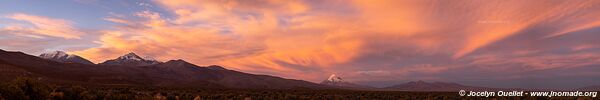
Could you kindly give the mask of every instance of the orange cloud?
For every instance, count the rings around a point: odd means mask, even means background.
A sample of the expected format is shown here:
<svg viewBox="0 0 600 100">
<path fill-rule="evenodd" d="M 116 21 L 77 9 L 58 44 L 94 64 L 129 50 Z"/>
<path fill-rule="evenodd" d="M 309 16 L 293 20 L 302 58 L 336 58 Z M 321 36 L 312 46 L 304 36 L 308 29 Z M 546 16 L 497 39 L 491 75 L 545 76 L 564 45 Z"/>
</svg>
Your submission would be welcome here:
<svg viewBox="0 0 600 100">
<path fill-rule="evenodd" d="M 581 5 L 598 4 L 598 2 L 591 1 L 569 2 L 565 1 L 561 2 L 549 2 L 529 1 L 515 0 L 513 1 L 498 1 L 486 3 L 476 2 L 472 5 L 477 5 L 474 11 L 467 13 L 476 14 L 471 17 L 477 20 L 477 24 L 469 25 L 467 30 L 470 34 L 467 38 L 464 47 L 457 52 L 453 57 L 458 58 L 463 56 L 479 48 L 512 35 L 516 34 L 526 29 L 540 24 L 547 23 L 555 19 L 569 20 L 564 18 L 564 14 L 568 14 L 587 8 Z M 575 23 L 570 25 L 576 26 L 581 23 Z"/>
<path fill-rule="evenodd" d="M 1 29 L 0 30 L 7 31 L 12 31 L 9 33 L 16 33 L 30 36 L 39 35 L 44 35 L 48 36 L 59 37 L 69 39 L 80 39 L 83 34 L 83 33 L 79 31 L 74 27 L 72 26 L 72 22 L 67 20 L 61 19 L 57 19 L 40 16 L 31 15 L 19 13 L 5 17 L 12 19 L 26 22 L 32 26 L 28 27 L 24 25 L 9 25 Z"/>
<path fill-rule="evenodd" d="M 117 30 L 107 30 L 98 42 L 103 46 L 75 52 L 96 62 L 106 60 L 131 51 L 157 57 L 162 60 L 173 59 L 185 59 L 197 64 L 220 64 L 230 68 L 248 72 L 271 73 L 294 78 L 315 77 L 321 74 L 316 72 L 331 72 L 362 57 L 374 52 L 388 52 L 415 55 L 446 55 L 450 58 L 461 58 L 479 49 L 541 24 L 558 23 L 553 20 L 573 19 L 580 15 L 575 14 L 570 17 L 564 17 L 582 9 L 587 9 L 586 5 L 599 3 L 592 1 L 549 1 L 545 2 L 521 0 L 501 0 L 481 1 L 473 0 L 451 1 L 427 0 L 404 0 L 390 1 L 380 0 L 368 1 L 364 0 L 344 1 L 260 0 L 163 0 L 155 2 L 176 16 L 172 18 L 165 18 L 160 13 L 149 11 L 142 11 L 134 14 L 135 20 L 128 20 L 115 17 L 104 18 L 109 21 L 129 25 L 136 25 L 136 29 L 117 26 Z M 415 69 L 403 68 L 401 72 L 423 72 L 439 73 L 449 69 L 444 67 L 430 66 L 422 66 Z M 559 32 L 565 30 L 578 30 L 598 26 L 594 23 L 568 23 L 582 28 L 563 28 L 555 30 Z M 389 57 L 394 60 L 403 60 L 409 58 L 397 57 Z M 395 64 L 380 64 L 384 66 L 391 66 Z M 306 70 L 319 69 L 311 73 Z"/>
</svg>

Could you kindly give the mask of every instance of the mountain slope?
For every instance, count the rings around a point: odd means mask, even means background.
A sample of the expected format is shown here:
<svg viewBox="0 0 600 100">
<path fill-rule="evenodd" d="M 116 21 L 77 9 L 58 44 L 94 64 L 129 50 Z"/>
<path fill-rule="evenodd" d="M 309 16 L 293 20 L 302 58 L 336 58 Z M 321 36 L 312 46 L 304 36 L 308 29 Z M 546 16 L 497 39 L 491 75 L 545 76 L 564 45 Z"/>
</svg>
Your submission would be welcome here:
<svg viewBox="0 0 600 100">
<path fill-rule="evenodd" d="M 95 64 L 90 61 L 81 57 L 76 55 L 68 54 L 62 51 L 54 51 L 52 52 L 44 53 L 38 56 L 41 58 L 47 59 L 60 62 L 71 63 L 91 64 Z"/>
<path fill-rule="evenodd" d="M 62 63 L 50 60 L 44 59 L 18 52 L 12 52 L 0 51 L 0 65 L 19 72 L 3 75 L 3 77 L 16 77 L 24 73 L 33 76 L 41 78 L 46 81 L 51 82 L 74 84 L 115 85 L 155 86 L 199 87 L 208 88 L 249 88 L 272 89 L 310 88 L 326 88 L 328 87 L 306 81 L 289 79 L 265 75 L 257 75 L 240 72 L 226 69 L 218 66 L 206 67 L 197 66 L 182 60 L 173 60 L 163 63 L 145 66 L 104 65 L 91 65 L 75 63 Z"/>
<path fill-rule="evenodd" d="M 301 87 L 312 88 L 318 88 L 323 86 L 305 81 L 286 79 L 272 76 L 264 75 L 256 75 L 235 71 L 226 69 L 222 67 L 214 65 L 207 67 L 201 67 L 187 62 L 183 60 L 172 60 L 167 62 L 160 64 L 149 66 L 144 66 L 140 68 L 152 70 L 157 72 L 161 78 L 176 80 L 180 83 L 188 83 L 186 84 L 198 83 L 198 80 L 207 81 L 213 83 L 218 84 L 225 87 L 234 88 L 257 88 L 266 89 L 297 88 Z M 168 83 L 160 83 L 163 84 L 170 84 Z"/>
<path fill-rule="evenodd" d="M 145 66 L 157 64 L 161 63 L 161 62 L 151 59 L 145 59 L 141 57 L 134 53 L 130 53 L 126 54 L 117 58 L 110 60 L 108 60 L 102 63 L 99 64 L 102 65 L 112 65 L 129 66 Z"/>
</svg>

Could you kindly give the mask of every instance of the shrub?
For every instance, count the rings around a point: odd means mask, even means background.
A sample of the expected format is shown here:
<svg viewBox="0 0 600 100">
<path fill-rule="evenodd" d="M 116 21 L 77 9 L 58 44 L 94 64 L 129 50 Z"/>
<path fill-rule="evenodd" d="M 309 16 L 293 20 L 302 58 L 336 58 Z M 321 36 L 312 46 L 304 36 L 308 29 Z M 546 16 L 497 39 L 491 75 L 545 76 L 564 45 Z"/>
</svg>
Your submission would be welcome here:
<svg viewBox="0 0 600 100">
<path fill-rule="evenodd" d="M 0 89 L 0 94 L 4 94 L 3 97 L 9 100 L 20 99 L 28 99 L 37 100 L 46 99 L 50 93 L 51 87 L 38 81 L 38 80 L 27 77 L 20 77 L 10 81 L 12 82 L 2 84 L 2 85 Z"/>
</svg>

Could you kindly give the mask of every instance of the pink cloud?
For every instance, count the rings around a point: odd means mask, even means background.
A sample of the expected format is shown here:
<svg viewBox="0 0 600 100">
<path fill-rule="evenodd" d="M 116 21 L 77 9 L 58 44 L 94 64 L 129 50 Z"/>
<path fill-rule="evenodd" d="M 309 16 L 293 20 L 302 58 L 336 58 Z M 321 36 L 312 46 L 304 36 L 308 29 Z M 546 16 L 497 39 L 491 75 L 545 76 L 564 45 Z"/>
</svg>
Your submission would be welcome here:
<svg viewBox="0 0 600 100">
<path fill-rule="evenodd" d="M 226 1 L 210 0 L 201 1 L 185 0 L 171 0 L 155 2 L 176 16 L 168 19 L 160 13 L 151 11 L 140 11 L 126 18 L 113 16 L 104 19 L 108 21 L 124 24 L 113 30 L 106 30 L 100 40 L 101 47 L 73 52 L 97 62 L 106 60 L 131 51 L 154 56 L 161 60 L 176 59 L 185 59 L 199 65 L 217 64 L 224 65 L 228 68 L 249 72 L 266 73 L 292 78 L 315 80 L 341 69 L 350 73 L 366 67 L 398 67 L 391 71 L 365 70 L 357 73 L 408 76 L 415 74 L 424 74 L 433 75 L 443 73 L 454 68 L 463 68 L 465 64 L 446 63 L 442 64 L 412 63 L 400 65 L 394 62 L 410 61 L 412 57 L 429 56 L 443 58 L 452 58 L 449 62 L 459 62 L 464 59 L 473 60 L 471 64 L 480 66 L 491 65 L 520 64 L 532 70 L 559 68 L 574 63 L 556 62 L 556 60 L 566 60 L 582 56 L 576 55 L 571 58 L 565 58 L 554 56 L 514 57 L 475 55 L 470 54 L 486 46 L 518 34 L 528 34 L 521 32 L 545 23 L 560 23 L 553 20 L 567 20 L 585 17 L 592 18 L 597 15 L 584 13 L 582 15 L 571 13 L 586 9 L 593 9 L 583 5 L 600 4 L 594 1 L 566 1 L 548 2 L 513 0 L 515 1 L 495 0 L 483 2 L 466 0 L 453 2 L 432 0 L 366 1 L 361 0 L 351 1 L 322 1 L 318 2 L 297 0 L 286 1 L 270 0 L 247 1 L 243 0 L 230 0 Z M 356 64 L 359 58 L 379 54 L 386 57 L 393 56 L 382 60 L 392 61 L 368 66 L 344 66 L 348 64 Z M 571 25 L 589 28 L 596 24 L 582 23 L 568 23 Z M 559 28 L 549 33 L 560 32 L 566 30 L 582 30 L 578 28 Z M 524 55 L 545 51 L 537 50 L 514 53 Z M 593 62 L 585 59 L 576 59 L 582 63 Z M 404 56 L 399 57 L 385 54 L 399 54 Z M 491 67 L 486 69 L 503 69 Z M 549 59 L 553 64 L 546 63 Z M 566 18 L 564 14 L 572 16 Z M 335 6 L 325 10 L 329 6 Z"/>
<path fill-rule="evenodd" d="M 15 20 L 23 21 L 32 25 L 21 25 L 15 24 L 9 25 L 0 29 L 0 30 L 5 31 L 10 31 L 9 33 L 21 34 L 22 35 L 29 36 L 33 36 L 37 38 L 41 38 L 40 37 L 39 35 L 43 35 L 47 36 L 58 37 L 69 39 L 80 39 L 83 34 L 83 32 L 81 32 L 71 24 L 73 24 L 73 22 L 63 19 L 50 18 L 41 16 L 30 15 L 21 13 L 17 13 L 5 17 Z"/>
</svg>

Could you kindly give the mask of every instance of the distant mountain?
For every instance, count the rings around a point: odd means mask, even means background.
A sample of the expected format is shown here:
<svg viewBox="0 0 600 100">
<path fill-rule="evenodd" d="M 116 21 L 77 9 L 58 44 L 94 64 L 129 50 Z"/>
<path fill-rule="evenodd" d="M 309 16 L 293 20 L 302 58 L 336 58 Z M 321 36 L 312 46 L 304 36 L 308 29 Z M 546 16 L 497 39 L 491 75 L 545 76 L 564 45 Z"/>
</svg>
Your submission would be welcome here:
<svg viewBox="0 0 600 100">
<path fill-rule="evenodd" d="M 101 65 L 113 65 L 130 66 L 144 66 L 153 65 L 161 63 L 162 62 L 157 61 L 153 59 L 147 59 L 150 57 L 146 57 L 146 59 L 143 58 L 134 53 L 129 53 L 114 59 L 105 61 L 105 62 L 98 64 Z"/>
<path fill-rule="evenodd" d="M 338 87 L 338 88 L 351 89 L 376 89 L 373 87 L 365 86 L 356 84 L 349 82 L 344 81 L 341 77 L 335 75 L 335 74 L 331 74 L 329 78 L 321 82 L 320 84 L 331 86 Z"/>
<path fill-rule="evenodd" d="M 600 91 L 600 85 L 595 85 L 593 86 L 589 86 L 576 89 L 576 90 L 583 91 Z"/>
<path fill-rule="evenodd" d="M 340 83 L 342 83 L 345 81 L 340 77 L 339 77 L 334 74 L 333 74 L 328 77 L 330 78 L 328 78 L 321 83 L 326 84 L 336 85 Z"/>
<path fill-rule="evenodd" d="M 144 66 L 128 65 L 129 64 L 105 66 L 107 65 L 92 65 L 56 62 L 56 61 L 44 59 L 19 52 L 9 52 L 0 50 L 0 81 L 6 81 L 21 76 L 37 77 L 41 81 L 59 84 L 71 84 L 121 86 L 158 86 L 181 87 L 219 88 L 246 88 L 269 89 L 284 89 L 307 88 L 316 89 L 331 88 L 326 86 L 301 80 L 287 79 L 273 76 L 263 75 L 255 75 L 227 69 L 215 65 L 207 67 L 196 66 L 183 60 L 172 60 L 167 62 Z M 119 59 L 143 60 L 135 56 L 131 56 L 120 57 Z"/>
<path fill-rule="evenodd" d="M 506 90 L 522 90 L 520 89 L 511 89 L 493 88 L 483 87 L 467 86 L 455 83 L 445 82 L 425 82 L 420 80 L 418 81 L 413 81 L 402 84 L 401 84 L 383 88 L 389 90 L 412 91 L 457 91 L 461 90 L 472 91 L 487 91 Z"/>
<path fill-rule="evenodd" d="M 52 52 L 44 53 L 38 56 L 41 58 L 47 59 L 60 62 L 71 63 L 91 64 L 95 64 L 90 61 L 81 57 L 76 55 L 68 54 L 62 51 L 54 51 Z"/>
</svg>

